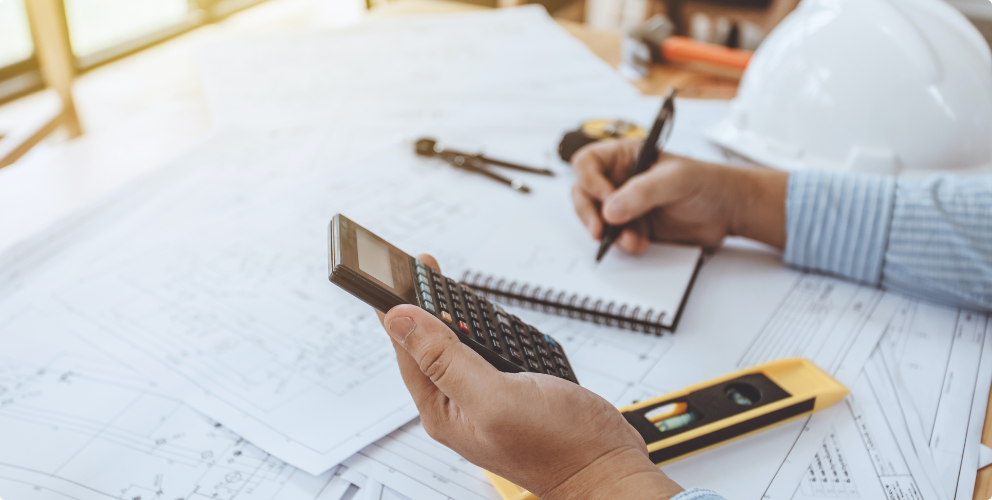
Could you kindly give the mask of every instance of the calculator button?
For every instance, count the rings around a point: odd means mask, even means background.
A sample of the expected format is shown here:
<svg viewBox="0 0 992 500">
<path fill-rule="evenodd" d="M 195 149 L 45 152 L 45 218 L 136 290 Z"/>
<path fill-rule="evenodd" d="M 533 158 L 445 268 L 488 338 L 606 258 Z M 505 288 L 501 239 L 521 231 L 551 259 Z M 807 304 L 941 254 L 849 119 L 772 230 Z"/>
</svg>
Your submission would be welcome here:
<svg viewBox="0 0 992 500">
<path fill-rule="evenodd" d="M 430 302 L 425 302 L 424 305 L 424 309 L 428 310 L 429 312 L 434 313 L 436 312 L 435 306 Z"/>
<path fill-rule="evenodd" d="M 441 313 L 441 319 L 447 323 L 451 323 L 453 320 L 451 316 L 446 310 L 442 310 Z"/>
<path fill-rule="evenodd" d="M 502 352 L 502 348 L 500 343 L 499 340 L 494 337 L 490 337 L 489 342 L 490 342 L 490 346 L 493 350 L 498 352 Z"/>
<path fill-rule="evenodd" d="M 567 368 L 563 367 L 559 367 L 558 369 L 559 373 L 562 378 L 571 379 L 571 374 L 569 370 Z"/>
<path fill-rule="evenodd" d="M 558 376 L 558 372 L 555 370 L 551 368 L 547 368 L 547 366 L 544 370 L 545 373 L 549 375 L 557 377 Z"/>
<path fill-rule="evenodd" d="M 560 346 L 560 345 L 556 342 L 549 344 L 550 349 L 556 354 L 562 356 L 564 355 L 563 351 Z"/>
<path fill-rule="evenodd" d="M 480 326 L 478 322 L 474 320 L 472 320 L 470 321 L 473 331 L 477 331 L 480 330 Z"/>
<path fill-rule="evenodd" d="M 542 372 L 541 368 L 537 363 L 537 362 L 530 358 L 526 358 L 526 364 L 529 370 L 535 372 Z"/>
<path fill-rule="evenodd" d="M 427 292 L 423 292 L 422 291 L 421 296 L 424 302 L 433 302 L 431 295 Z"/>
<path fill-rule="evenodd" d="M 514 347 L 510 346 L 506 348 L 511 360 L 512 361 L 517 364 L 520 365 L 524 364 L 524 360 L 519 351 L 517 351 Z"/>
<path fill-rule="evenodd" d="M 468 324 L 466 322 L 462 321 L 458 321 L 458 329 L 465 333 L 470 333 L 470 329 Z"/>
<path fill-rule="evenodd" d="M 456 308 L 455 310 L 455 314 L 458 319 L 463 321 L 465 319 L 464 314 L 461 309 Z"/>
<path fill-rule="evenodd" d="M 539 344 L 535 346 L 535 347 L 538 353 L 542 355 L 543 356 L 549 356 L 550 354 L 548 350 L 545 346 Z"/>
<path fill-rule="evenodd" d="M 420 283 L 427 284 L 428 282 L 427 278 L 425 276 L 421 275 L 418 274 L 417 278 Z"/>
<path fill-rule="evenodd" d="M 522 348 L 523 352 L 529 357 L 535 357 L 538 355 L 529 347 L 525 346 L 523 347 Z"/>
<path fill-rule="evenodd" d="M 430 294 L 431 290 L 429 286 L 424 283 L 419 283 L 419 287 L 421 291 Z"/>
<path fill-rule="evenodd" d="M 561 367 L 567 367 L 568 365 L 564 358 L 558 355 L 553 356 L 555 362 Z"/>
<path fill-rule="evenodd" d="M 545 357 L 543 356 L 540 358 L 542 366 L 546 368 L 553 368 L 555 367 L 552 361 Z"/>
<path fill-rule="evenodd" d="M 510 347 L 514 348 L 518 348 L 519 346 L 516 340 L 510 335 L 504 335 L 504 342 Z"/>
</svg>

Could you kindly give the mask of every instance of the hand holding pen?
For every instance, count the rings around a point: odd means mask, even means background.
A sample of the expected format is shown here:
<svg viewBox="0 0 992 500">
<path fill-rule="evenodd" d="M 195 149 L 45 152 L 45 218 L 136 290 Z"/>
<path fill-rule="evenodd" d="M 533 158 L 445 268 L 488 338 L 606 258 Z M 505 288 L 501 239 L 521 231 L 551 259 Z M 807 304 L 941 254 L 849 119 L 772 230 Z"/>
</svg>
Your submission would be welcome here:
<svg viewBox="0 0 992 500">
<path fill-rule="evenodd" d="M 645 172 L 632 178 L 629 173 L 644 144 L 639 140 L 622 139 L 601 141 L 582 147 L 570 161 L 577 178 L 571 195 L 575 211 L 594 239 L 600 239 L 607 224 L 624 228 L 614 244 L 627 253 L 637 255 L 647 252 L 652 241 L 679 242 L 711 248 L 719 247 L 726 236 L 740 236 L 759 241 L 780 249 L 785 246 L 785 200 L 789 177 L 788 173 L 770 169 L 733 167 L 700 161 L 665 153 Z"/>
<path fill-rule="evenodd" d="M 624 182 L 637 175 L 646 171 L 658 161 L 661 151 L 671 132 L 674 119 L 674 99 L 676 91 L 674 88 L 668 91 L 661 108 L 633 166 Z M 595 259 L 598 263 L 603 257 L 614 242 L 621 234 L 623 227 L 606 224 L 602 232 L 601 243 Z"/>
</svg>

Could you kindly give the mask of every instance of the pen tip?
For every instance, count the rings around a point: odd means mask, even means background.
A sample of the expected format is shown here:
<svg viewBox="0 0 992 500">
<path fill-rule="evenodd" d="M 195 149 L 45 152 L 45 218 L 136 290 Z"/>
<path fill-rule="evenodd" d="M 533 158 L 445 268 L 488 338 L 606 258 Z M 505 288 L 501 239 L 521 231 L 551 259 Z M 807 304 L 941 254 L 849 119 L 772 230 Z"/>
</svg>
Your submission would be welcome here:
<svg viewBox="0 0 992 500">
<path fill-rule="evenodd" d="M 610 246 L 601 246 L 597 253 L 596 257 L 596 261 L 597 265 L 601 261 L 609 247 Z"/>
</svg>

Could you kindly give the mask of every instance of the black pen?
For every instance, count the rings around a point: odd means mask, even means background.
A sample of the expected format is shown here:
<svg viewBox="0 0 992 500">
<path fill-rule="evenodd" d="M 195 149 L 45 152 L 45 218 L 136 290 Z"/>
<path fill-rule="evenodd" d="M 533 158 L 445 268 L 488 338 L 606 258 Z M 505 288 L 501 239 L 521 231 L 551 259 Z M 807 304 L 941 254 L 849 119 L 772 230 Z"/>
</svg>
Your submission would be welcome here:
<svg viewBox="0 0 992 500">
<path fill-rule="evenodd" d="M 624 182 L 637 175 L 647 170 L 658 160 L 661 151 L 671 131 L 674 115 L 674 98 L 677 90 L 673 88 L 667 92 L 660 111 L 640 151 L 635 163 Z M 600 246 L 596 256 L 596 263 L 600 262 L 612 244 L 622 232 L 623 226 L 614 226 L 604 223 Z"/>
</svg>

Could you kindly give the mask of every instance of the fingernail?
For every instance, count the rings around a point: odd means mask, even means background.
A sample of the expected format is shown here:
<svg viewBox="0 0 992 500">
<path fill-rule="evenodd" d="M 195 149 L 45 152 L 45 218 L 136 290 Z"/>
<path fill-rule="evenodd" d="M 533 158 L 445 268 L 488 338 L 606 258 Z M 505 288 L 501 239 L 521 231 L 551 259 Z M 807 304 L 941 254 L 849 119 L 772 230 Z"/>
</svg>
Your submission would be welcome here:
<svg viewBox="0 0 992 500">
<path fill-rule="evenodd" d="M 398 317 L 391 320 L 388 327 L 389 332 L 399 343 L 405 343 L 406 337 L 416 329 L 416 323 L 409 317 Z"/>
</svg>

